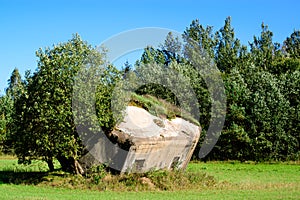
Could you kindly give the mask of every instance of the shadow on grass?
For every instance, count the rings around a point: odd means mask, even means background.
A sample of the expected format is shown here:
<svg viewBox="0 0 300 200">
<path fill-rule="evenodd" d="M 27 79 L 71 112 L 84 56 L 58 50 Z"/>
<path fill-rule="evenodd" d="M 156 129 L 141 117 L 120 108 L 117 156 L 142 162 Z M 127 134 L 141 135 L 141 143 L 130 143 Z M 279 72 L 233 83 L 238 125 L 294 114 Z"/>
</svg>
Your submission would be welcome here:
<svg viewBox="0 0 300 200">
<path fill-rule="evenodd" d="M 5 171 L 0 171 L 0 184 L 4 184 L 2 183 L 9 184 L 21 184 L 32 185 L 36 185 L 42 182 L 47 181 L 48 181 L 49 172 L 23 172 Z M 51 172 L 51 175 L 54 176 L 59 176 L 61 177 L 65 175 L 59 174 L 60 173 Z"/>
</svg>

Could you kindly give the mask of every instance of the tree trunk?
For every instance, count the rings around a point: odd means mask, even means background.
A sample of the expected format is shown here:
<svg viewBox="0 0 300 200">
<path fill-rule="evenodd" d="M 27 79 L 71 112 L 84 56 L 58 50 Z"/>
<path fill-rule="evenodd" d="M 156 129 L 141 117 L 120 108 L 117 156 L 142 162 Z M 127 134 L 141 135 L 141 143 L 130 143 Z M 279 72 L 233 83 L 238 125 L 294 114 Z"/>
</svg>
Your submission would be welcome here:
<svg viewBox="0 0 300 200">
<path fill-rule="evenodd" d="M 61 165 L 63 171 L 68 172 L 74 174 L 83 174 L 84 172 L 83 168 L 81 166 L 77 160 L 72 157 L 71 158 L 67 158 L 63 156 L 58 156 L 57 158 L 59 162 Z"/>
<path fill-rule="evenodd" d="M 75 170 L 76 174 L 83 174 L 84 172 L 83 168 L 82 167 L 78 161 L 76 160 L 74 160 Z"/>
<path fill-rule="evenodd" d="M 53 161 L 54 160 L 51 159 L 47 160 L 48 168 L 49 166 L 49 171 L 52 172 L 54 171 L 54 166 Z"/>
<path fill-rule="evenodd" d="M 63 171 L 71 173 L 75 173 L 74 168 L 74 163 L 70 161 L 70 158 L 67 158 L 63 156 L 58 156 L 57 158 L 62 168 L 62 172 Z"/>
</svg>

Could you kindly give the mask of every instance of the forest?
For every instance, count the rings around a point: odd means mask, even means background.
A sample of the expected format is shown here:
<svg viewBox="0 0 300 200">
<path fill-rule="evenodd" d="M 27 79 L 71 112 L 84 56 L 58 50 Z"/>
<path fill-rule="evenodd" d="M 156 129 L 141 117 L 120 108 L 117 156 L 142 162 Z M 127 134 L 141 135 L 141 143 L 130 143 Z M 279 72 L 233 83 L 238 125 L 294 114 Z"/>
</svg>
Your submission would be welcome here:
<svg viewBox="0 0 300 200">
<path fill-rule="evenodd" d="M 199 160 L 198 153 L 203 143 L 211 118 L 211 105 L 219 102 L 212 102 L 211 94 L 204 79 L 205 75 L 198 71 L 193 64 L 195 59 L 191 50 L 196 49 L 203 53 L 197 62 L 214 64 L 218 70 L 218 75 L 222 77 L 224 85 L 226 98 L 226 115 L 224 124 L 217 143 L 209 154 L 200 160 L 206 160 L 270 161 L 294 161 L 300 159 L 300 30 L 295 30 L 280 43 L 273 42 L 273 32 L 262 22 L 260 35 L 256 36 L 247 44 L 243 44 L 235 35 L 235 31 L 231 24 L 231 18 L 227 17 L 222 28 L 216 30 L 211 26 L 204 26 L 197 20 L 193 20 L 186 28 L 182 35 L 182 42 L 170 32 L 159 48 L 145 47 L 142 56 L 134 63 L 126 63 L 122 66 L 116 66 L 107 62 L 105 50 L 100 51 L 83 40 L 77 33 L 70 40 L 62 43 L 56 44 L 51 47 L 37 50 L 36 55 L 38 59 L 37 67 L 34 72 L 28 71 L 22 76 L 17 68 L 12 72 L 4 95 L 0 97 L 0 151 L 4 154 L 12 154 L 17 156 L 19 164 L 28 164 L 35 160 L 41 160 L 46 162 L 50 170 L 54 170 L 54 160 L 58 160 L 63 170 L 79 174 L 78 161 L 85 152 L 85 148 L 77 132 L 73 115 L 72 107 L 74 84 L 78 72 L 88 63 L 92 63 L 90 69 L 98 80 L 95 94 L 96 102 L 97 122 L 105 133 L 111 131 L 122 116 L 114 116 L 111 106 L 114 88 L 127 76 L 134 80 L 140 77 L 163 74 L 163 69 L 171 69 L 177 72 L 187 79 L 197 98 L 196 106 L 199 111 L 199 116 L 195 118 L 202 128 L 202 134 L 192 159 Z M 139 95 L 150 95 L 167 101 L 186 110 L 190 109 L 178 101 L 180 97 L 175 95 L 171 90 L 161 85 L 149 84 L 140 87 L 133 92 Z M 117 107 L 124 108 L 126 102 L 119 100 Z M 81 118 L 88 119 L 85 113 L 79 113 Z M 85 101 L 84 97 L 77 96 L 81 101 Z M 125 87 L 133 87 L 129 84 Z M 187 95 L 184 91 L 181 95 Z"/>
</svg>

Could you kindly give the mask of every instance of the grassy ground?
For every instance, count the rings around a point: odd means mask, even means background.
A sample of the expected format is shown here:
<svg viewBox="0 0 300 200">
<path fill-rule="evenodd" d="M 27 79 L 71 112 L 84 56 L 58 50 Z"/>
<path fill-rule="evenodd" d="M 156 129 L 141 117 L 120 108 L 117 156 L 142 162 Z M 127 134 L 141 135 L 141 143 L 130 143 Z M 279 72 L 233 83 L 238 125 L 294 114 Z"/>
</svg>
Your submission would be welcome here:
<svg viewBox="0 0 300 200">
<path fill-rule="evenodd" d="M 300 163 L 265 163 L 261 164 L 232 162 L 226 162 L 190 163 L 186 173 L 204 174 L 214 176 L 215 183 L 207 185 L 207 181 L 197 182 L 199 184 L 204 184 L 189 189 L 166 191 L 148 191 L 138 192 L 128 191 L 124 192 L 114 191 L 98 191 L 94 188 L 86 189 L 73 189 L 66 185 L 54 187 L 47 183 L 54 182 L 48 180 L 49 176 L 46 171 L 47 169 L 44 163 L 36 162 L 31 166 L 26 167 L 17 165 L 17 161 L 13 158 L 9 157 L 0 157 L 0 199 L 116 199 L 120 200 L 125 199 L 300 199 Z M 13 184 L 9 184 L 7 178 L 16 178 L 16 176 L 28 180 Z M 30 177 L 40 176 L 40 179 L 34 179 L 39 181 L 32 184 Z M 59 173 L 61 172 L 56 172 L 56 176 L 52 175 L 56 181 L 60 180 Z M 173 184 L 180 184 L 176 180 Z"/>
<path fill-rule="evenodd" d="M 199 199 L 299 199 L 299 191 L 290 191 L 286 189 L 250 190 L 213 190 L 195 191 L 157 192 L 114 192 L 108 191 L 102 192 L 83 190 L 73 190 L 69 189 L 55 188 L 28 186 L 24 186 L 0 185 L 1 199 L 73 199 L 87 200 L 94 199 L 114 199 L 118 200 L 129 199 L 137 199 L 141 200 L 146 199 L 184 199 L 182 200 Z"/>
</svg>

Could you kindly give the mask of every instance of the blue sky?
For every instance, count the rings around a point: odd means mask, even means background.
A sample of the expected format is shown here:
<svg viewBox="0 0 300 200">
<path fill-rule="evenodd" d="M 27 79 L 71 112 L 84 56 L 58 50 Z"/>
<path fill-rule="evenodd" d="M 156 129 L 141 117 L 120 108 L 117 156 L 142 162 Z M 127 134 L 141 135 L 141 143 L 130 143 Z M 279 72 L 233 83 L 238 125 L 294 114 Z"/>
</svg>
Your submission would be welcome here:
<svg viewBox="0 0 300 200">
<path fill-rule="evenodd" d="M 154 0 L 129 0 L 117 1 L 111 0 L 107 1 L 93 0 L 63 0 L 59 1 L 29 0 L 18 1 L 10 0 L 0 0 L 0 23 L 1 27 L 0 32 L 0 94 L 3 94 L 4 90 L 7 86 L 7 82 L 13 69 L 17 67 L 23 75 L 26 69 L 34 71 L 37 65 L 37 59 L 35 55 L 35 51 L 41 48 L 49 47 L 60 42 L 64 42 L 71 38 L 73 33 L 79 33 L 83 39 L 87 41 L 90 45 L 96 46 L 108 38 L 121 32 L 137 28 L 150 27 L 159 27 L 171 29 L 182 32 L 188 27 L 192 20 L 199 19 L 201 24 L 214 26 L 214 30 L 218 30 L 224 23 L 225 17 L 232 16 L 232 24 L 235 30 L 236 36 L 245 44 L 252 40 L 254 35 L 259 35 L 260 31 L 260 26 L 262 22 L 269 25 L 269 29 L 274 32 L 274 41 L 281 42 L 292 33 L 294 29 L 300 29 L 300 4 L 298 0 L 273 1 L 249 0 L 240 1 L 236 0 L 218 1 L 185 0 L 181 1 L 174 0 L 170 1 Z"/>
</svg>

